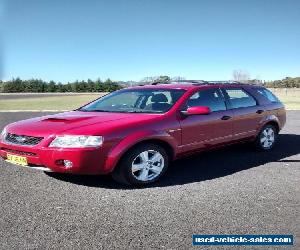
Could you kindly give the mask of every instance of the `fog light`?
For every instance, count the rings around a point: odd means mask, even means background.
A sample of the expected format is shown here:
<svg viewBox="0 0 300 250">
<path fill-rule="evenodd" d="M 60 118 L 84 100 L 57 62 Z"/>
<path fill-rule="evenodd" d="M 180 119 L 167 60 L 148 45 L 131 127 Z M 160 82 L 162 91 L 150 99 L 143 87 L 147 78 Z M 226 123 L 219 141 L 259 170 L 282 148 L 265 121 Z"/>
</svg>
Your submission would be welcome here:
<svg viewBox="0 0 300 250">
<path fill-rule="evenodd" d="M 66 168 L 70 168 L 74 165 L 73 164 L 71 161 L 67 160 L 63 160 L 63 164 Z"/>
</svg>

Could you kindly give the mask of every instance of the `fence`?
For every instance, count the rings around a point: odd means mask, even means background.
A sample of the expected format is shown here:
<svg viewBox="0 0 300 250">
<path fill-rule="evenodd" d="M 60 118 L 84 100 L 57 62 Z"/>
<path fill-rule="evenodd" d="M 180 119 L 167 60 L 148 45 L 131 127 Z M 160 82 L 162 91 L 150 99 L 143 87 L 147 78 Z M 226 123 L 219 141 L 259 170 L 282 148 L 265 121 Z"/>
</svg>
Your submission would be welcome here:
<svg viewBox="0 0 300 250">
<path fill-rule="evenodd" d="M 283 97 L 299 97 L 300 99 L 300 88 L 269 88 L 269 90 L 273 92 L 276 95 L 280 97 L 280 96 Z"/>
</svg>

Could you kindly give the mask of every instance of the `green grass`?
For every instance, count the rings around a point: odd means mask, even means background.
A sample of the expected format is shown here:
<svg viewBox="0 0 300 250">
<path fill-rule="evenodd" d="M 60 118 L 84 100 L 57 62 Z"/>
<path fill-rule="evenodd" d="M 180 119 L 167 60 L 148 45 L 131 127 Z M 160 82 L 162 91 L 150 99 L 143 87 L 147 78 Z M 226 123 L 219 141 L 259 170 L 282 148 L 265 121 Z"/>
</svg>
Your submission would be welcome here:
<svg viewBox="0 0 300 250">
<path fill-rule="evenodd" d="M 70 96 L 72 95 L 52 96 L 48 96 L 39 98 L 35 97 L 31 98 L 26 98 L 6 99 L 2 99 L 0 94 L 0 110 L 72 110 L 78 108 L 83 105 L 93 100 L 98 98 L 99 96 L 103 95 L 101 92 L 96 94 Z"/>
<path fill-rule="evenodd" d="M 298 97 L 279 95 L 276 96 L 284 103 L 284 104 L 286 108 L 286 109 L 291 110 L 300 110 L 300 96 Z"/>
<path fill-rule="evenodd" d="M 271 88 L 270 90 L 285 104 L 286 108 L 286 109 L 293 110 L 300 110 L 300 88 L 275 88 L 277 89 Z"/>
<path fill-rule="evenodd" d="M 103 93 L 90 93 L 92 94 L 62 95 L 46 96 L 41 98 L 33 97 L 21 98 L 9 99 L 5 99 L 5 96 L 0 94 L 0 111 L 3 110 L 72 110 L 77 108 L 105 94 Z M 300 89 L 289 89 L 287 92 L 283 90 L 277 90 L 273 91 L 285 105 L 287 110 L 300 110 Z"/>
</svg>

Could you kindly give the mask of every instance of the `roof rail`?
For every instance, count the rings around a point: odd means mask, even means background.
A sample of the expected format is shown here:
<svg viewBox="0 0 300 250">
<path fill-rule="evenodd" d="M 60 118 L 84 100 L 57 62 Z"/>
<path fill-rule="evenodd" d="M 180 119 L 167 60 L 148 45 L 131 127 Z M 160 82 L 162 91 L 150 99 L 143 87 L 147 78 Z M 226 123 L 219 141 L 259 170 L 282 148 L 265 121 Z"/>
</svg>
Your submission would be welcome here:
<svg viewBox="0 0 300 250">
<path fill-rule="evenodd" d="M 143 86 L 147 84 L 153 85 L 164 84 L 181 83 L 189 83 L 194 85 L 198 85 L 215 84 L 247 84 L 241 82 L 229 80 L 227 81 L 214 81 L 196 80 L 169 80 L 165 81 L 161 80 L 157 80 L 159 81 L 150 82 L 143 84 L 137 85 L 139 86 Z"/>
<path fill-rule="evenodd" d="M 242 83 L 237 81 L 233 81 L 229 80 L 230 81 L 207 81 L 208 84 L 242 84 Z"/>
<path fill-rule="evenodd" d="M 151 85 L 164 84 L 179 83 L 186 83 L 201 84 L 207 84 L 207 82 L 203 80 L 172 80 L 162 81 L 158 80 L 160 81 L 155 81 L 150 83 Z"/>
</svg>

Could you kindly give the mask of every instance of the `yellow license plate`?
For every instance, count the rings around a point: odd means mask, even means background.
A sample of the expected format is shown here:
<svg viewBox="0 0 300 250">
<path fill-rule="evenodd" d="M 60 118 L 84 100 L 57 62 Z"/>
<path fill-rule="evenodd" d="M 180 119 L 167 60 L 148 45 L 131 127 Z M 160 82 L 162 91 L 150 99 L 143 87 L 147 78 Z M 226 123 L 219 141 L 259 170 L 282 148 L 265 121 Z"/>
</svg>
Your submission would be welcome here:
<svg viewBox="0 0 300 250">
<path fill-rule="evenodd" d="M 15 155 L 7 154 L 7 159 L 5 160 L 11 163 L 23 166 L 27 166 L 28 165 L 27 158 L 25 157 L 23 157 Z"/>
</svg>

